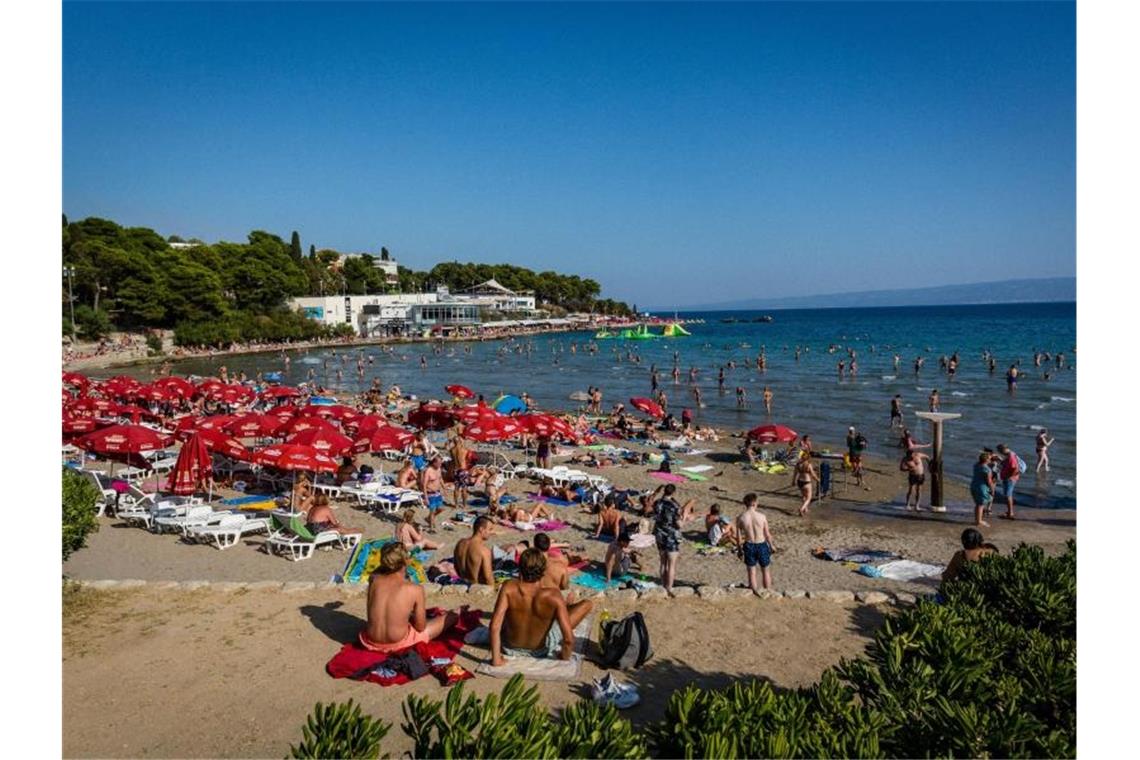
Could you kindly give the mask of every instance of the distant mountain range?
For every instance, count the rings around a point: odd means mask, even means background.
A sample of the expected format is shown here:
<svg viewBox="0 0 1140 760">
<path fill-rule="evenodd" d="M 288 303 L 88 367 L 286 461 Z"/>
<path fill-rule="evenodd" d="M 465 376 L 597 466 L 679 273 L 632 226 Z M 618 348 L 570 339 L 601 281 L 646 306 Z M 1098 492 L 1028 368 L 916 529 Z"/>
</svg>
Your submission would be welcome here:
<svg viewBox="0 0 1140 760">
<path fill-rule="evenodd" d="M 1076 300 L 1076 277 L 1058 277 L 1056 278 L 1020 279 L 908 289 L 881 290 L 776 298 L 760 298 L 674 307 L 670 306 L 664 310 L 704 311 L 821 308 L 883 307 L 1034 302 L 1072 302 Z"/>
</svg>

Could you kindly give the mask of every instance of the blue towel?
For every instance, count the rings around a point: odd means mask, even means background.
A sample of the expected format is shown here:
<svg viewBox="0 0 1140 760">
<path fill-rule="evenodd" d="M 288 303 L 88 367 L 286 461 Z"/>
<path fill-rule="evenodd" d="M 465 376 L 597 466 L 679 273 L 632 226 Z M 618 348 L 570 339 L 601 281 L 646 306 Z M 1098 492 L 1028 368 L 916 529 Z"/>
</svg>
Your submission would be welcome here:
<svg viewBox="0 0 1140 760">
<path fill-rule="evenodd" d="M 272 495 L 263 495 L 250 495 L 238 497 L 234 497 L 223 499 L 221 503 L 229 506 L 270 500 L 274 499 Z"/>
<path fill-rule="evenodd" d="M 614 577 L 607 586 L 605 579 L 604 574 L 596 571 L 582 571 L 571 575 L 571 583 L 593 590 L 605 590 L 618 588 L 627 583 L 635 580 L 635 576 L 628 574 Z"/>
</svg>

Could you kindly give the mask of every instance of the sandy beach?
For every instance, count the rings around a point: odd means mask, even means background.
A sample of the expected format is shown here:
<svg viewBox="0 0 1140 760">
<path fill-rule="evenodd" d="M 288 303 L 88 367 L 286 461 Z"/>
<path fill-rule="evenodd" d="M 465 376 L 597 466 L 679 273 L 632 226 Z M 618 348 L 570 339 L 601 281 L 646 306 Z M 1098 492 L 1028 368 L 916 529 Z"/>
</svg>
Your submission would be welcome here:
<svg viewBox="0 0 1140 760">
<path fill-rule="evenodd" d="M 181 591 L 148 590 L 119 592 L 80 591 L 67 594 L 64 619 L 63 755 L 67 757 L 283 757 L 301 739 L 300 728 L 315 702 L 354 699 L 367 713 L 395 724 L 382 746 L 395 757 L 412 747 L 400 729 L 402 700 L 411 693 L 443 699 L 448 692 L 430 677 L 397 688 L 328 677 L 322 669 L 326 660 L 355 635 L 365 618 L 364 597 L 328 590 L 303 594 L 266 590 L 243 590 L 227 594 L 217 590 Z M 710 602 L 691 598 L 670 604 L 640 605 L 652 633 L 655 657 L 643 668 L 623 676 L 638 685 L 643 703 L 623 713 L 637 725 L 659 718 L 670 693 L 681 683 L 717 688 L 746 677 L 768 678 L 779 687 L 811 685 L 825 668 L 860 652 L 884 614 L 875 607 L 808 600 Z M 600 670 L 587 661 L 577 682 L 536 683 L 547 707 L 556 708 L 577 700 Z M 506 681 L 479 675 L 465 686 L 479 696 L 500 690 Z M 467 645 L 456 661 L 472 670 L 487 657 L 486 649 Z M 604 606 L 618 616 L 632 608 L 616 601 Z M 457 597 L 444 597 L 439 606 L 457 607 Z"/>
<path fill-rule="evenodd" d="M 772 561 L 773 583 L 776 590 L 838 589 L 920 593 L 930 591 L 930 583 L 908 583 L 864 577 L 845 564 L 817 559 L 811 553 L 817 547 L 867 547 L 894 552 L 909 560 L 943 565 L 959 547 L 959 537 L 971 518 L 960 508 L 970 500 L 963 485 L 947 483 L 948 513 L 907 512 L 902 505 L 906 487 L 894 463 L 870 459 L 865 492 L 839 478 L 834 496 L 815 503 L 806 519 L 796 515 L 800 500 L 792 494 L 789 475 L 768 475 L 743 468 L 735 439 L 723 439 L 706 455 L 681 457 L 686 466 L 704 463 L 712 466 L 709 480 L 678 485 L 678 502 L 695 497 L 697 518 L 686 525 L 678 576 L 680 585 L 724 585 L 745 582 L 743 563 L 733 555 L 697 556 L 698 542 L 703 539 L 703 515 L 714 501 L 730 519 L 740 512 L 740 499 L 751 490 L 759 494 L 761 510 L 769 517 L 778 550 Z M 314 558 L 294 564 L 263 551 L 264 536 L 250 536 L 240 545 L 224 551 L 185 542 L 173 534 L 156 535 L 105 516 L 86 547 L 63 565 L 66 576 L 81 580 L 136 579 L 151 581 L 326 581 L 343 570 L 347 555 L 336 550 L 315 552 Z M 1060 552 L 1075 533 L 1076 511 L 1020 509 L 1017 521 L 994 519 L 985 536 L 1001 548 L 1011 548 L 1021 542 L 1037 543 L 1050 552 Z M 576 507 L 554 507 L 557 518 L 572 527 L 551 534 L 553 539 L 582 547 L 590 560 L 602 560 L 606 544 L 593 539 L 593 517 Z M 395 517 L 364 512 L 350 501 L 333 501 L 340 522 L 363 531 L 365 539 L 391 537 Z M 603 476 L 618 488 L 652 489 L 660 484 L 643 466 L 627 465 L 582 470 Z M 431 537 L 445 545 L 431 559 L 446 558 L 456 541 L 469 533 L 469 527 L 459 524 L 452 530 L 440 528 Z M 537 488 L 532 481 L 520 478 L 508 481 L 508 492 L 524 499 Z M 534 535 L 500 526 L 493 542 L 505 545 Z M 654 551 L 645 552 L 644 573 L 655 577 L 658 568 Z M 394 463 L 372 458 L 371 463 L 391 469 Z M 511 457 L 522 462 L 522 451 L 515 451 Z M 629 444 L 633 450 L 648 450 L 643 446 Z"/>
</svg>

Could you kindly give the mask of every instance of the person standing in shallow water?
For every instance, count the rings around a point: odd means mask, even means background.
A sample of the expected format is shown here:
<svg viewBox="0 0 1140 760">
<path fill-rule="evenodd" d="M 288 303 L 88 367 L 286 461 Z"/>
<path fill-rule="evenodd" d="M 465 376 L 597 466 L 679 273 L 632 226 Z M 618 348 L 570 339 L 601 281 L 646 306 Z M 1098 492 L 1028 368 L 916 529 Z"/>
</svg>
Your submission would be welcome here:
<svg viewBox="0 0 1140 760">
<path fill-rule="evenodd" d="M 1036 438 L 1036 448 L 1037 462 L 1035 471 L 1039 473 L 1044 465 L 1045 473 L 1049 473 L 1049 464 L 1048 449 L 1054 442 L 1054 438 L 1049 438 L 1047 429 L 1042 429 L 1038 434 Z"/>
</svg>

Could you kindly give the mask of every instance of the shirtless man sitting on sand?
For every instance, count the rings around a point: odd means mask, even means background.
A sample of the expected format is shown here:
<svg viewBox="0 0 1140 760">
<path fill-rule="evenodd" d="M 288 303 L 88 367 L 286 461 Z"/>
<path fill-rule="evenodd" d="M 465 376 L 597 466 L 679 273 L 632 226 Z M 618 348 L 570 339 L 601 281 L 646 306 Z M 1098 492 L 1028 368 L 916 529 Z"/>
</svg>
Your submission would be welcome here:
<svg viewBox="0 0 1140 760">
<path fill-rule="evenodd" d="M 402 522 L 395 528 L 395 537 L 409 550 L 420 548 L 427 550 L 439 549 L 442 545 L 423 537 L 418 530 L 415 519 L 415 510 L 410 509 L 405 511 Z"/>
<path fill-rule="evenodd" d="M 382 548 L 380 566 L 369 578 L 367 609 L 367 626 L 358 636 L 361 646 L 373 652 L 393 652 L 437 638 L 458 621 L 458 615 L 452 611 L 428 621 L 423 587 L 406 579 L 407 552 L 402 543 L 391 543 Z"/>
<path fill-rule="evenodd" d="M 574 648 L 574 629 L 593 609 L 589 599 L 567 604 L 558 589 L 542 587 L 541 583 L 546 571 L 547 559 L 539 549 L 531 548 L 522 553 L 519 563 L 519 579 L 504 582 L 497 598 L 490 625 L 491 664 L 495 666 L 505 665 L 504 654 L 556 658 L 569 661 Z"/>
<path fill-rule="evenodd" d="M 603 502 L 603 507 L 597 517 L 597 524 L 594 537 L 599 538 L 604 535 L 609 536 L 616 540 L 621 533 L 626 530 L 626 524 L 621 512 L 617 507 L 613 498 L 612 494 L 607 494 Z"/>
<path fill-rule="evenodd" d="M 456 573 L 467 582 L 494 586 L 493 561 L 491 549 L 486 542 L 492 531 L 492 521 L 484 516 L 480 516 L 474 523 L 471 536 L 460 540 L 455 547 L 454 562 Z"/>
</svg>

